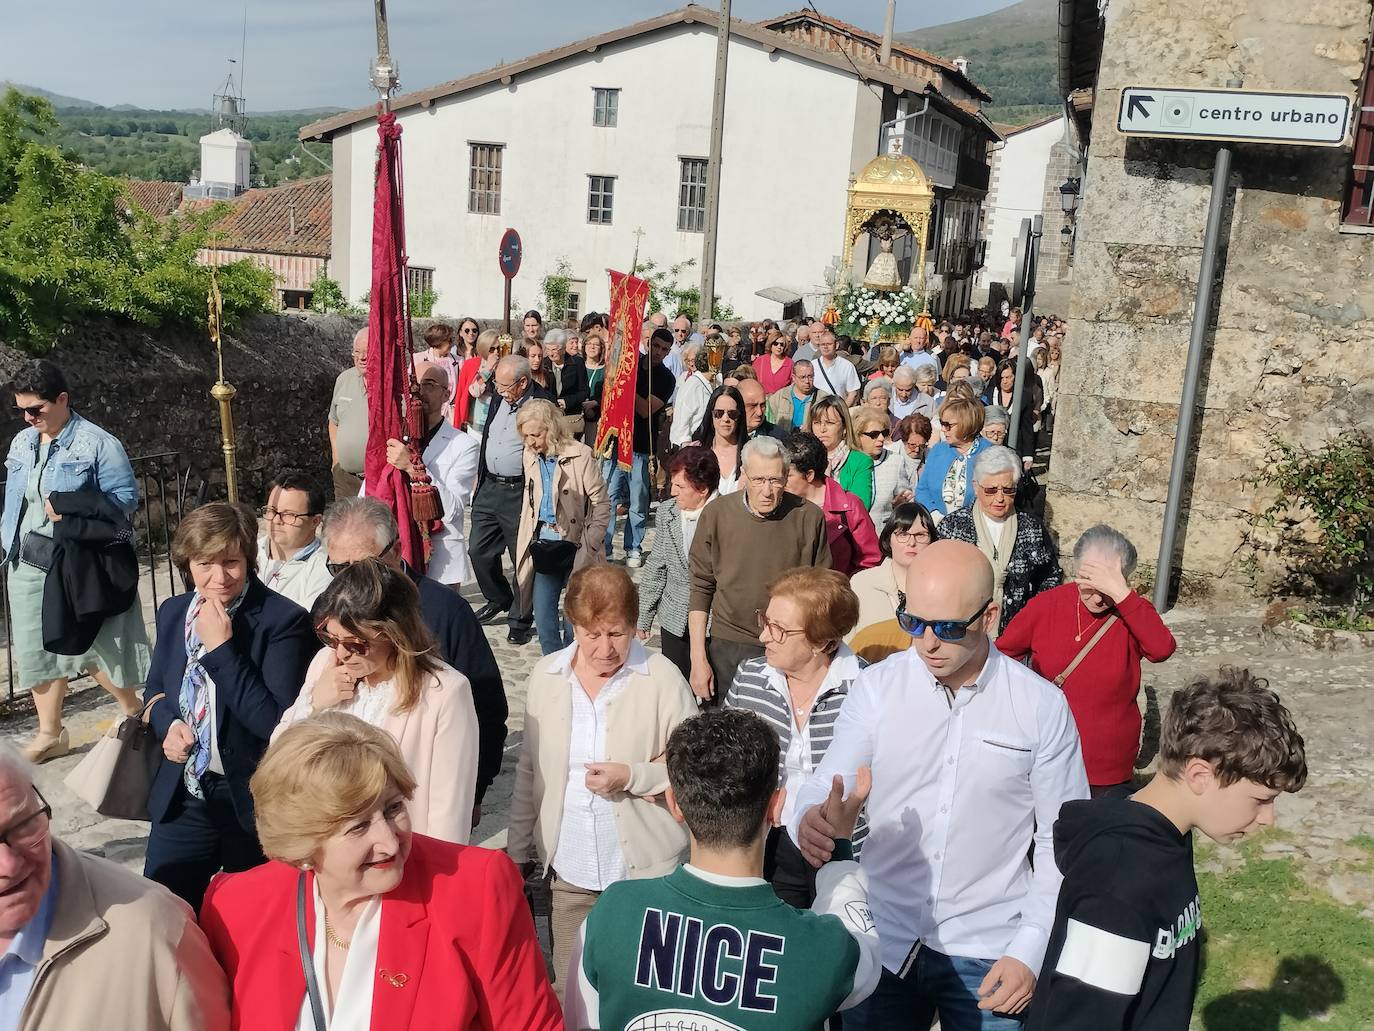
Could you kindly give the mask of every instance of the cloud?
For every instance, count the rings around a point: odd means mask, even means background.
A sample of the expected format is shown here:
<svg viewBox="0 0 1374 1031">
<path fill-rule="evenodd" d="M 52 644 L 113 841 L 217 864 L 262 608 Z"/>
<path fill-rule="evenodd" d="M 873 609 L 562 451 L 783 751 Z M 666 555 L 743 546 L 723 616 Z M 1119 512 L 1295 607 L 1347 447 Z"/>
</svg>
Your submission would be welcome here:
<svg viewBox="0 0 1374 1031">
<path fill-rule="evenodd" d="M 111 106 L 124 102 L 150 108 L 206 107 L 229 68 L 229 59 L 239 59 L 244 9 L 242 5 L 167 5 L 139 0 L 119 4 L 104 0 L 11 4 L 0 39 L 0 72 L 5 78 Z M 389 8 L 392 50 L 406 89 L 421 88 L 678 8 L 676 0 L 602 0 L 595 4 L 558 0 L 393 0 Z M 366 76 L 376 46 L 371 5 L 358 0 L 248 0 L 247 57 L 241 71 L 249 111 L 360 105 L 371 99 Z M 823 13 L 878 31 L 887 8 L 882 0 L 816 0 Z M 734 0 L 734 17 L 756 20 L 797 8 L 795 0 Z M 941 20 L 932 5 L 905 4 L 898 9 L 898 31 Z M 1005 6 L 1009 0 L 965 0 L 957 16 L 968 17 Z"/>
</svg>

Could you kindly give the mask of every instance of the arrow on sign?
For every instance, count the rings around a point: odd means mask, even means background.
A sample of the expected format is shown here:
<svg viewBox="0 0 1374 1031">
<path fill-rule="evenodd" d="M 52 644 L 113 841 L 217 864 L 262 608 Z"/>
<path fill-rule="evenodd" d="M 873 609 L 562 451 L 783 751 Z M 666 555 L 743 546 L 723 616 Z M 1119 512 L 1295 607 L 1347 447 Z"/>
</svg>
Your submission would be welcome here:
<svg viewBox="0 0 1374 1031">
<path fill-rule="evenodd" d="M 1127 114 L 1127 120 L 1134 120 L 1137 110 L 1138 110 L 1141 117 L 1149 118 L 1149 111 L 1146 106 L 1146 102 L 1154 103 L 1155 98 L 1151 95 L 1133 95 L 1128 99 Z"/>
</svg>

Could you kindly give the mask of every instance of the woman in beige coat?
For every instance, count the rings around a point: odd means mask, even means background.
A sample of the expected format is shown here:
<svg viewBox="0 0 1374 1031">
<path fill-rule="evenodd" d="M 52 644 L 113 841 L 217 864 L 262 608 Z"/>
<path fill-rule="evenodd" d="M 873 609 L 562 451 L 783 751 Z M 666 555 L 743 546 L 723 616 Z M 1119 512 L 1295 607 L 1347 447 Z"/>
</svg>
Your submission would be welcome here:
<svg viewBox="0 0 1374 1031">
<path fill-rule="evenodd" d="M 907 572 L 914 558 L 936 538 L 936 527 L 930 513 L 920 504 L 908 502 L 895 506 L 879 537 L 879 547 L 884 559 L 878 566 L 860 571 L 853 576 L 850 585 L 859 600 L 859 619 L 843 641 L 866 663 L 871 664 L 909 646 L 911 638 L 896 624 L 896 611 L 903 606 L 903 593 Z"/>
<path fill-rule="evenodd" d="M 418 785 L 408 807 L 414 831 L 457 844 L 468 844 L 471 831 L 478 761 L 478 726 L 468 678 L 437 658 L 437 650 L 422 618 L 418 592 L 410 578 L 377 559 L 367 559 L 344 568 L 317 601 L 313 613 L 323 648 L 311 663 L 296 703 L 286 710 L 273 736 L 274 740 L 291 725 L 324 711 L 346 712 L 388 733 L 396 742 Z"/>
<path fill-rule="evenodd" d="M 516 426 L 525 441 L 524 464 L 525 487 L 516 550 L 516 577 L 527 611 L 532 611 L 542 654 L 548 655 L 572 643 L 572 632 L 559 613 L 559 597 L 572 572 L 604 560 L 604 536 L 611 517 L 611 504 L 597 459 L 588 446 L 572 438 L 557 408 L 547 400 L 535 399 L 526 403 L 517 415 Z"/>
<path fill-rule="evenodd" d="M 624 568 L 603 563 L 578 571 L 569 582 L 565 607 L 575 643 L 539 661 L 529 679 L 522 741 L 508 825 L 508 853 L 529 875 L 536 863 L 551 876 L 553 969 L 557 979 L 563 977 L 582 921 L 601 892 L 616 880 L 665 876 L 687 855 L 687 833 L 667 809 L 662 796 L 668 784 L 663 754 L 673 729 L 697 711 L 695 699 L 680 671 L 664 656 L 646 651 L 636 635 L 639 595 Z"/>
</svg>

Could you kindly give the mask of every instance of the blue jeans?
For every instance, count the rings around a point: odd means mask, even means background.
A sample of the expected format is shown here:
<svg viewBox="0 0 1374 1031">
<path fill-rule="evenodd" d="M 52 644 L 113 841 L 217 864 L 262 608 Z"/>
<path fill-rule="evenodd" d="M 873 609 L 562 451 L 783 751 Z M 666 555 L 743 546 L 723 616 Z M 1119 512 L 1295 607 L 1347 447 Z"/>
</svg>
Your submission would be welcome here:
<svg viewBox="0 0 1374 1031">
<path fill-rule="evenodd" d="M 633 456 L 632 468 L 628 473 L 620 469 L 613 458 L 604 460 L 602 470 L 612 502 L 611 518 L 605 537 L 605 557 L 609 560 L 612 556 L 617 517 L 615 505 L 620 500 L 628 500 L 629 512 L 624 531 L 624 548 L 627 553 L 640 551 L 646 534 L 650 502 L 649 455 L 635 452 Z"/>
<path fill-rule="evenodd" d="M 573 642 L 572 626 L 564 621 L 559 604 L 560 596 L 570 576 L 556 576 L 534 572 L 532 599 L 533 619 L 542 654 L 547 655 L 560 650 Z M 562 538 L 556 532 L 545 529 L 540 534 L 542 539 L 558 540 Z"/>
<path fill-rule="evenodd" d="M 1020 1031 L 1023 1025 L 1022 1016 L 1008 1016 L 978 1009 L 978 987 L 995 961 L 951 956 L 922 946 L 906 977 L 900 977 L 884 968 L 878 987 L 869 998 L 843 1014 L 844 1031 L 928 1031 L 938 1014 L 941 1031 Z"/>
</svg>

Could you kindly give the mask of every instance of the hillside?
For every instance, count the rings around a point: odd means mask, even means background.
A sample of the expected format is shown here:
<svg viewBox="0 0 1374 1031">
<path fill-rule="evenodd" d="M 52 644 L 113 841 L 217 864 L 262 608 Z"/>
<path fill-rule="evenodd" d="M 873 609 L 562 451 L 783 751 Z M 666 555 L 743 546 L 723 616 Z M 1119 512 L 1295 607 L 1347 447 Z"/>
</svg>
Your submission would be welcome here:
<svg viewBox="0 0 1374 1031">
<path fill-rule="evenodd" d="M 50 101 L 55 108 L 95 108 L 101 106 L 94 102 L 78 98 L 66 96 L 36 87 L 20 83 L 15 83 L 8 80 L 0 80 L 0 93 L 11 87 L 22 93 L 41 97 Z"/>
<path fill-rule="evenodd" d="M 32 87 L 15 85 L 19 91 L 41 96 L 53 103 L 61 128 L 57 139 L 61 147 L 92 168 L 108 175 L 185 183 L 200 166 L 198 139 L 211 130 L 211 119 L 206 111 L 147 110 L 125 105 L 110 108 Z M 339 108 L 250 114 L 245 136 L 253 142 L 251 174 L 254 184 L 275 185 L 291 180 L 319 175 L 326 167 L 302 154 L 296 138 L 299 127 Z M 319 148 L 312 152 L 327 162 L 328 153 Z"/>
<path fill-rule="evenodd" d="M 899 34 L 895 38 L 951 59 L 961 56 L 969 60 L 969 75 L 994 97 L 985 110 L 989 118 L 999 123 L 1020 124 L 1060 108 L 1056 79 L 1057 0 L 1022 0 L 1008 7 L 982 16 Z"/>
</svg>

